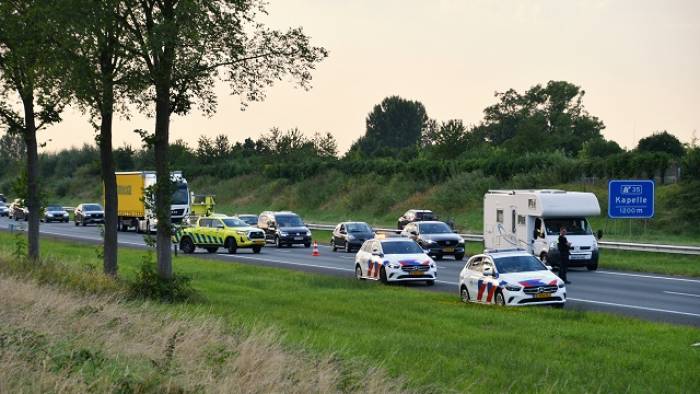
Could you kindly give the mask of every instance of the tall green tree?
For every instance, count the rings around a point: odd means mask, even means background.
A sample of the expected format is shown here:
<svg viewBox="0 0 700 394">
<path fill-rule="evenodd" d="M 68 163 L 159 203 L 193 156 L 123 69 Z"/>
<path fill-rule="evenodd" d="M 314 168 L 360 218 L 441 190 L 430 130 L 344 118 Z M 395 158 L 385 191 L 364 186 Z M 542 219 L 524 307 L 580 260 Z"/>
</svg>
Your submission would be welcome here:
<svg viewBox="0 0 700 394">
<path fill-rule="evenodd" d="M 219 79 L 228 82 L 232 94 L 241 95 L 243 102 L 264 100 L 266 88 L 287 76 L 305 89 L 309 87 L 313 71 L 317 63 L 328 55 L 325 49 L 313 46 L 300 27 L 282 31 L 269 29 L 258 20 L 258 16 L 265 13 L 265 3 L 254 0 L 129 0 L 124 15 L 132 45 L 130 52 L 139 57 L 144 67 L 143 79 L 150 87 L 139 99 L 144 108 L 155 108 L 155 130 L 147 139 L 153 145 L 157 181 L 155 193 L 157 224 L 156 251 L 158 263 L 157 270 L 161 278 L 168 279 L 172 277 L 170 202 L 171 192 L 169 142 L 169 128 L 172 114 L 188 114 L 196 103 L 204 113 L 213 113 L 216 107 L 215 84 Z"/>
<path fill-rule="evenodd" d="M 122 17 L 127 6 L 123 0 L 61 0 L 53 2 L 54 10 L 60 23 L 53 36 L 61 49 L 58 66 L 65 76 L 62 80 L 81 109 L 90 115 L 92 124 L 98 133 L 96 139 L 100 152 L 100 168 L 104 189 L 105 214 L 103 268 L 105 274 L 116 277 L 118 269 L 118 203 L 115 160 L 113 150 L 113 117 L 119 111 L 126 112 L 127 96 L 138 90 L 139 85 L 135 77 L 137 64 L 132 53 L 125 50 L 127 37 Z"/>
<path fill-rule="evenodd" d="M 397 156 L 404 149 L 417 147 L 429 124 L 429 118 L 423 104 L 418 101 L 409 100 L 396 96 L 390 96 L 375 106 L 366 118 L 366 134 L 356 141 L 351 148 L 352 152 L 358 152 L 364 156 Z"/>
<path fill-rule="evenodd" d="M 21 134 L 26 150 L 27 195 L 26 204 L 29 210 L 28 231 L 28 257 L 32 260 L 39 259 L 39 232 L 40 210 L 38 149 L 37 132 L 49 125 L 60 121 L 60 113 L 64 103 L 63 95 L 57 88 L 48 70 L 53 58 L 53 50 L 48 41 L 48 27 L 51 20 L 44 1 L 36 0 L 2 0 L 0 4 L 0 120 L 10 133 Z M 21 105 L 21 112 L 15 109 Z"/>
<path fill-rule="evenodd" d="M 505 143 L 509 149 L 517 151 L 548 150 L 562 150 L 572 156 L 579 152 L 584 142 L 596 138 L 601 138 L 600 132 L 605 128 L 604 124 L 596 117 L 589 114 L 583 105 L 584 89 L 565 81 L 549 81 L 546 86 L 536 85 L 522 94 L 512 89 L 501 93 L 496 93 L 497 103 L 484 109 L 485 116 L 482 126 L 484 134 L 488 141 L 497 146 Z"/>
<path fill-rule="evenodd" d="M 681 158 L 685 153 L 685 148 L 678 138 L 664 130 L 663 132 L 658 132 L 654 133 L 650 136 L 640 139 L 637 146 L 637 150 L 641 152 L 645 152 L 666 153 L 675 158 Z"/>
</svg>

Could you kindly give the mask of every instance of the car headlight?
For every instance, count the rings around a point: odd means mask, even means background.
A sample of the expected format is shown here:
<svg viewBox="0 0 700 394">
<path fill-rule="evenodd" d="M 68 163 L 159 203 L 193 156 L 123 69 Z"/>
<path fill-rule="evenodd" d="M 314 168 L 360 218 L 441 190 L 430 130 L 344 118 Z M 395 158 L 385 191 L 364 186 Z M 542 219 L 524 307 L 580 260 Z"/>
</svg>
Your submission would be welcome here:
<svg viewBox="0 0 700 394">
<path fill-rule="evenodd" d="M 597 242 L 594 242 L 592 246 L 592 250 L 595 251 L 599 250 L 598 249 L 598 245 Z"/>
<path fill-rule="evenodd" d="M 247 232 L 243 231 L 236 231 L 237 234 L 241 236 L 247 236 Z"/>
<path fill-rule="evenodd" d="M 347 239 L 350 240 L 354 240 L 355 238 L 355 236 L 353 235 L 349 235 L 351 234 L 347 235 Z"/>
<path fill-rule="evenodd" d="M 400 264 L 391 262 L 391 263 L 388 264 L 388 267 L 392 269 L 397 269 L 401 267 Z"/>
<path fill-rule="evenodd" d="M 565 287 L 565 282 L 560 282 L 559 281 L 558 286 L 560 289 Z"/>
<path fill-rule="evenodd" d="M 307 236 L 312 236 L 312 234 L 310 230 L 307 230 L 306 235 Z"/>
<path fill-rule="evenodd" d="M 517 292 L 522 290 L 522 287 L 514 284 L 508 284 L 505 286 L 506 290 L 510 291 Z"/>
<path fill-rule="evenodd" d="M 288 233 L 283 231 L 279 231 L 279 235 L 284 237 L 288 236 Z"/>
</svg>

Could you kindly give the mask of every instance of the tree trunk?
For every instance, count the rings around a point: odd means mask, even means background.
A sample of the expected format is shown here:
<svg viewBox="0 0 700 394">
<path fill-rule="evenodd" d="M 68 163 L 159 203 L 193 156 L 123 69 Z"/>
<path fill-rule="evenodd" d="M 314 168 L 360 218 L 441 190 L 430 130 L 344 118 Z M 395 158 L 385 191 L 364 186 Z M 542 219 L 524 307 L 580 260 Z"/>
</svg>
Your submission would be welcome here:
<svg viewBox="0 0 700 394">
<path fill-rule="evenodd" d="M 169 88 L 157 88 L 156 99 L 156 119 L 154 149 L 155 156 L 156 180 L 155 203 L 156 207 L 157 227 L 156 245 L 157 265 L 157 271 L 161 279 L 171 279 L 173 275 L 171 248 L 171 199 L 172 195 L 169 165 L 169 127 L 170 115 Z"/>
<path fill-rule="evenodd" d="M 99 142 L 101 162 L 101 170 L 104 187 L 105 218 L 104 235 L 104 248 L 103 265 L 104 273 L 112 277 L 116 277 L 118 270 L 118 199 L 114 157 L 112 145 L 113 104 L 113 89 L 108 83 L 104 88 L 104 102 L 101 114 L 100 135 Z"/>
<path fill-rule="evenodd" d="M 38 148 L 36 136 L 36 129 L 34 103 L 34 97 L 32 93 L 27 97 L 23 97 L 25 129 L 23 134 L 26 147 L 27 161 L 27 197 L 26 206 L 29 211 L 28 224 L 28 259 L 35 261 L 39 259 L 39 230 L 41 203 L 39 198 L 38 175 Z"/>
</svg>

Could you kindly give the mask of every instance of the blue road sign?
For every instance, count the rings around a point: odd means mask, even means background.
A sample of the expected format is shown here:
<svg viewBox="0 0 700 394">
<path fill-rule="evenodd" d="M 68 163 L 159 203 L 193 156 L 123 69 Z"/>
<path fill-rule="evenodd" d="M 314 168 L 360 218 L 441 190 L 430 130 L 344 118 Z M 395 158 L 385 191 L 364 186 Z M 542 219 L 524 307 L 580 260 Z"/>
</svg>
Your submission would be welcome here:
<svg viewBox="0 0 700 394">
<path fill-rule="evenodd" d="M 609 218 L 652 218 L 654 214 L 655 183 L 651 180 L 609 180 L 608 194 L 609 198 L 608 205 L 608 214 Z"/>
</svg>

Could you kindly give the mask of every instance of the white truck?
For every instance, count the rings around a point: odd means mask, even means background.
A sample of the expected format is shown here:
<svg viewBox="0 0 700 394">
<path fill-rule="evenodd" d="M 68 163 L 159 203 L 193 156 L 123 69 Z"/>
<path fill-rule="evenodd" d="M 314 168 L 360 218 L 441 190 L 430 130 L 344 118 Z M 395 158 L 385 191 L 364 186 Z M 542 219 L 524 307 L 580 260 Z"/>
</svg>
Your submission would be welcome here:
<svg viewBox="0 0 700 394">
<path fill-rule="evenodd" d="M 510 249 L 517 248 L 526 250 L 538 257 L 546 264 L 556 266 L 560 263 L 557 245 L 560 228 L 564 226 L 567 230 L 567 239 L 572 245 L 570 252 L 570 266 L 585 266 L 590 270 L 597 270 L 599 255 L 597 239 L 602 237 L 602 231 L 598 231 L 596 238 L 586 217 L 599 216 L 601 211 L 598 200 L 593 193 L 579 192 L 571 192 L 560 190 L 491 190 L 484 195 L 484 246 L 488 249 Z"/>
<path fill-rule="evenodd" d="M 156 183 L 156 175 L 154 171 L 136 171 L 132 172 L 116 172 L 117 181 L 119 230 L 126 231 L 130 228 L 134 228 L 138 232 L 155 232 L 157 224 L 155 213 L 150 210 L 145 203 L 145 190 Z M 170 174 L 175 186 L 171 201 L 171 219 L 173 223 L 179 223 L 190 214 L 190 194 L 187 181 L 183 176 L 181 171 L 175 171 Z"/>
</svg>

